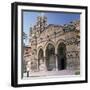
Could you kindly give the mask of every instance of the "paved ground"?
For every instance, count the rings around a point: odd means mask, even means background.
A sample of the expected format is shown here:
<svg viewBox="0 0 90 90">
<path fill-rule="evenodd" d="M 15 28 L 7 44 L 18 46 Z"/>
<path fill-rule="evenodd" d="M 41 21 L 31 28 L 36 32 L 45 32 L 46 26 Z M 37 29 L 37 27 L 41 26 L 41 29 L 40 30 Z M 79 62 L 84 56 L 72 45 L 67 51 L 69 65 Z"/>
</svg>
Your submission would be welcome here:
<svg viewBox="0 0 90 90">
<path fill-rule="evenodd" d="M 75 73 L 75 71 L 67 70 L 63 70 L 59 71 L 45 71 L 47 72 L 43 71 L 35 72 L 29 73 L 30 78 L 31 77 L 35 77 L 46 76 L 51 76 L 56 75 L 54 76 L 59 75 L 59 76 L 62 75 L 74 75 Z"/>
</svg>

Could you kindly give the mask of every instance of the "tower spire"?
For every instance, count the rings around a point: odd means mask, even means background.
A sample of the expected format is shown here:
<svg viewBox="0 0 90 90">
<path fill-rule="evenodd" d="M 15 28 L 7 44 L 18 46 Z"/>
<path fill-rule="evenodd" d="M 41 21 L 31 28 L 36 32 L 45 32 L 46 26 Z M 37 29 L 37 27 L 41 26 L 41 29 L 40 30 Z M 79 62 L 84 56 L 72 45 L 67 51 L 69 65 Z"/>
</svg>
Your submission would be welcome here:
<svg viewBox="0 0 90 90">
<path fill-rule="evenodd" d="M 41 15 L 42 17 L 46 15 L 45 14 L 44 12 L 41 12 Z"/>
<path fill-rule="evenodd" d="M 47 25 L 47 17 L 46 17 L 44 12 L 40 12 L 38 17 L 37 18 L 37 31 L 40 33 L 44 31 Z"/>
</svg>

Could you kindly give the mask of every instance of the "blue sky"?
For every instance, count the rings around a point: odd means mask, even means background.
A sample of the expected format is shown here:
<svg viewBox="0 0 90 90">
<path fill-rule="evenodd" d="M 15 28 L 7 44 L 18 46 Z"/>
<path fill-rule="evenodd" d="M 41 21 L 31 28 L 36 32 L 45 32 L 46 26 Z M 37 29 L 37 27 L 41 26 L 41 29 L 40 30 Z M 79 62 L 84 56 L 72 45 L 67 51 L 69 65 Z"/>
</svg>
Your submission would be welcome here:
<svg viewBox="0 0 90 90">
<path fill-rule="evenodd" d="M 37 19 L 38 18 L 36 17 L 41 15 L 41 13 L 45 13 L 44 14 L 47 18 L 48 25 L 49 24 L 53 24 L 60 25 L 67 24 L 72 21 L 76 20 L 80 20 L 80 14 L 78 13 L 72 13 L 58 12 L 35 12 L 27 11 L 23 11 L 23 30 L 28 36 L 29 34 L 30 29 L 29 28 L 33 25 L 35 25 Z M 28 41 L 27 39 L 26 44 Z"/>
</svg>

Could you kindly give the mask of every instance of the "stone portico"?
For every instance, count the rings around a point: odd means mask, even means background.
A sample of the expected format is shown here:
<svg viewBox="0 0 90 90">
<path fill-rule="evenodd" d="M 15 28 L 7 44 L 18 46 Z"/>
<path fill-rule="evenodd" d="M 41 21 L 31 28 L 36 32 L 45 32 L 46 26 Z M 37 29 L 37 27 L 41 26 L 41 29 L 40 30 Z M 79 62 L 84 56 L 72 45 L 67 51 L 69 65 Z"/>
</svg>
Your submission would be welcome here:
<svg viewBox="0 0 90 90">
<path fill-rule="evenodd" d="M 80 70 L 80 21 L 73 21 L 73 22 L 66 25 L 60 26 L 62 25 L 47 24 L 47 17 L 43 16 L 38 16 L 37 18 L 36 25 L 35 25 L 32 27 L 30 27 L 30 36 L 29 45 L 29 49 L 27 49 L 27 51 L 25 46 L 25 50 L 24 55 L 26 55 L 26 57 L 24 57 L 24 61 L 27 61 L 25 67 L 26 65 L 26 70 L 24 71 L 34 72 L 45 71 L 45 72 L 49 71 L 53 71 L 70 70 Z M 28 60 L 25 59 L 28 58 Z M 25 53 L 28 52 L 27 54 Z M 28 51 L 29 50 L 29 53 Z"/>
</svg>

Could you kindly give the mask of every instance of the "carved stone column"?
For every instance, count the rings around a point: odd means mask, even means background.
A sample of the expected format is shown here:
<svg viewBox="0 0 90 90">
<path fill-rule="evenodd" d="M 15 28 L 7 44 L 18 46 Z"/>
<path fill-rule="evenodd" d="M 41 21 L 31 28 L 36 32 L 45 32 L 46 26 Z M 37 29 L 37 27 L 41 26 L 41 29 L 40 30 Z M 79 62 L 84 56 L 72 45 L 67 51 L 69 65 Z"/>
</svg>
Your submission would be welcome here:
<svg viewBox="0 0 90 90">
<path fill-rule="evenodd" d="M 47 71 L 46 59 L 45 48 L 44 51 L 44 61 L 45 67 L 45 71 Z"/>
<path fill-rule="evenodd" d="M 57 54 L 55 54 L 55 58 L 56 64 L 56 71 L 58 71 L 58 59 Z"/>
<path fill-rule="evenodd" d="M 37 59 L 37 71 L 39 71 L 39 59 Z"/>
<path fill-rule="evenodd" d="M 56 67 L 56 71 L 58 71 L 58 59 L 57 52 L 57 48 L 55 48 L 55 55 Z"/>
<path fill-rule="evenodd" d="M 45 71 L 47 71 L 46 59 L 45 55 L 44 57 L 44 61 L 45 67 Z"/>
</svg>

